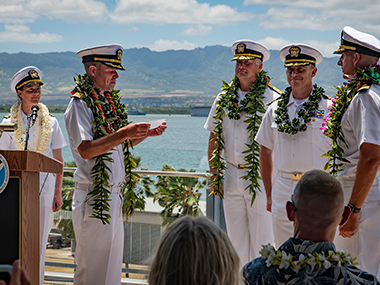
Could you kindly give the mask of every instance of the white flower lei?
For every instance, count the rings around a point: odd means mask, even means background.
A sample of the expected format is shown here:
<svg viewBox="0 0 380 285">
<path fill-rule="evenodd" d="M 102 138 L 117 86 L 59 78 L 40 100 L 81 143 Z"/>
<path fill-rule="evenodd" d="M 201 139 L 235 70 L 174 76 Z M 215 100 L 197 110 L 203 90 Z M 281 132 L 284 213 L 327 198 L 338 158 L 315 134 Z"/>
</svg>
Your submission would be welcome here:
<svg viewBox="0 0 380 285">
<path fill-rule="evenodd" d="M 355 261 L 357 257 L 351 257 L 350 254 L 344 251 L 338 251 L 336 252 L 329 250 L 327 256 L 323 251 L 321 254 L 316 252 L 313 253 L 301 254 L 297 256 L 293 256 L 289 253 L 280 250 L 276 250 L 271 244 L 261 246 L 263 247 L 260 251 L 261 256 L 265 261 L 267 267 L 274 266 L 279 266 L 279 269 L 287 269 L 291 265 L 293 270 L 297 273 L 300 269 L 309 265 L 311 266 L 311 270 L 319 269 L 323 266 L 326 270 L 333 265 L 340 267 L 346 265 L 358 265 Z"/>
<path fill-rule="evenodd" d="M 45 154 L 49 144 L 51 135 L 51 131 L 50 116 L 48 108 L 44 104 L 38 103 L 39 109 L 38 115 L 36 121 L 34 125 L 33 142 L 33 149 L 28 149 L 30 150 L 39 152 Z M 12 106 L 11 111 L 11 123 L 16 123 L 18 127 L 14 134 L 15 145 L 18 150 L 24 150 L 25 146 L 26 134 L 26 127 L 22 118 L 22 112 L 21 104 L 17 104 Z"/>
</svg>

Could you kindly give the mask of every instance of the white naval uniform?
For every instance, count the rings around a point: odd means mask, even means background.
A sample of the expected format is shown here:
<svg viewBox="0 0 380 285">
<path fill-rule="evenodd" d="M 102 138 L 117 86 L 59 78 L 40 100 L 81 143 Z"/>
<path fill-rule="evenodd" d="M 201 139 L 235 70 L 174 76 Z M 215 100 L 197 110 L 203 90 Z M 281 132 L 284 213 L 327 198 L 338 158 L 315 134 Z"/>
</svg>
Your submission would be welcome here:
<svg viewBox="0 0 380 285">
<path fill-rule="evenodd" d="M 53 220 L 54 214 L 52 210 L 53 202 L 55 191 L 55 179 L 53 174 L 44 173 L 40 173 L 40 240 L 40 284 L 43 284 L 44 277 L 46 246 L 49 233 L 53 224 Z M 66 145 L 65 140 L 56 118 L 50 116 L 51 131 L 51 135 L 49 144 L 45 154 L 52 157 L 52 150 L 62 148 Z M 12 132 L 4 132 L 0 138 L 0 149 L 7 150 L 17 150 Z M 28 149 L 35 149 L 33 138 L 34 136 L 35 125 L 30 128 L 29 134 Z M 27 116 L 22 112 L 21 116 L 24 122 L 24 126 L 27 126 Z M 11 123 L 11 117 L 3 119 L 2 123 Z"/>
<path fill-rule="evenodd" d="M 262 192 L 258 192 L 254 203 L 251 208 L 251 200 L 252 196 L 248 190 L 244 190 L 251 182 L 240 178 L 246 174 L 246 169 L 238 169 L 238 164 L 246 164 L 243 151 L 247 150 L 246 144 L 250 143 L 247 131 L 247 125 L 244 121 L 249 117 L 244 112 L 239 120 L 230 120 L 226 115 L 223 119 L 223 137 L 225 145 L 224 156 L 227 168 L 224 175 L 224 195 L 223 204 L 228 235 L 240 258 L 242 266 L 253 259 L 260 256 L 259 251 L 263 245 L 273 242 L 273 236 L 270 213 L 266 211 L 266 198 L 264 188 L 261 180 L 259 180 Z M 214 102 L 207 120 L 204 127 L 212 133 L 215 127 L 213 115 L 215 114 L 217 97 Z M 280 95 L 267 87 L 264 97 L 263 102 L 265 106 Z M 237 95 L 239 101 L 244 98 L 247 92 L 243 92 L 239 89 Z"/>
<path fill-rule="evenodd" d="M 344 151 L 343 157 L 349 161 L 342 166 L 343 171 L 338 172 L 338 177 L 344 187 L 345 203 L 348 203 L 351 195 L 360 154 L 360 148 L 363 143 L 368 143 L 380 145 L 380 86 L 376 85 L 372 85 L 369 90 L 359 92 L 352 100 L 342 119 L 342 130 L 347 146 L 340 144 Z M 343 238 L 337 234 L 334 242 L 338 250 L 346 250 L 352 255 L 358 257 L 358 261 L 362 269 L 376 276 L 380 281 L 380 224 L 378 220 L 380 216 L 380 175 L 379 170 L 367 196 L 359 214 L 359 224 L 358 231 L 352 238 Z"/>
<path fill-rule="evenodd" d="M 70 147 L 75 161 L 77 165 L 77 169 L 74 174 L 75 186 L 72 208 L 72 217 L 77 244 L 76 249 L 75 259 L 77 266 L 74 276 L 74 284 L 79 285 L 97 284 L 102 285 L 113 285 L 121 283 L 121 278 L 124 234 L 122 214 L 122 207 L 123 199 L 120 188 L 125 176 L 124 159 L 122 147 L 123 146 L 119 145 L 109 151 L 114 162 L 105 162 L 111 171 L 109 173 L 109 184 L 111 189 L 110 200 L 110 225 L 103 224 L 101 220 L 89 217 L 94 213 L 90 204 L 92 200 L 85 202 L 88 192 L 92 190 L 93 179 L 91 177 L 91 171 L 95 163 L 95 158 L 87 159 L 83 159 L 80 155 L 77 148 L 84 140 L 93 140 L 94 133 L 93 116 L 92 112 L 83 100 L 76 98 L 72 98 L 65 113 L 65 121 L 69 139 Z"/>
<path fill-rule="evenodd" d="M 292 173 L 303 173 L 313 169 L 319 169 L 323 170 L 324 166 L 327 161 L 327 157 L 320 156 L 331 149 L 331 140 L 325 137 L 320 129 L 324 118 L 328 112 L 328 108 L 331 104 L 330 100 L 322 98 L 319 104 L 319 108 L 317 113 L 307 125 L 307 130 L 293 135 L 277 131 L 277 125 L 274 121 L 277 115 L 273 112 L 277 109 L 277 101 L 270 105 L 264 117 L 261 125 L 255 140 L 265 147 L 273 151 L 272 203 L 272 216 L 275 245 L 278 246 L 284 243 L 288 238 L 293 236 L 293 224 L 288 220 L 285 207 L 287 201 L 289 201 L 298 180 L 293 180 Z M 308 101 L 309 99 L 299 102 L 293 98 L 292 93 L 289 98 L 288 109 L 288 113 L 291 120 L 296 117 L 304 102 Z"/>
</svg>

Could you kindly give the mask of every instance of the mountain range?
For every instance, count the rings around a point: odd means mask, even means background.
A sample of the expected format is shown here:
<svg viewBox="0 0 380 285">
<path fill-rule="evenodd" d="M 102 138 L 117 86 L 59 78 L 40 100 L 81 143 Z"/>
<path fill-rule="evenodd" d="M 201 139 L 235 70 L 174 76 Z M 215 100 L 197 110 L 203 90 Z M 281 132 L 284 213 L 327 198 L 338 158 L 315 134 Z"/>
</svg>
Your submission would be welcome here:
<svg viewBox="0 0 380 285">
<path fill-rule="evenodd" d="M 223 80 L 230 81 L 234 74 L 234 62 L 230 60 L 233 56 L 230 47 L 217 45 L 191 50 L 170 50 L 162 52 L 151 51 L 147 48 L 140 48 L 124 49 L 123 64 L 126 70 L 119 72 L 119 77 L 116 88 L 121 90 L 124 102 L 134 106 L 174 106 L 207 105 L 211 104 L 215 96 L 219 92 Z M 84 70 L 80 58 L 73 52 L 56 52 L 35 54 L 23 52 L 19 53 L 0 53 L 0 103 L 15 103 L 16 95 L 9 89 L 10 81 L 14 73 L 25 66 L 34 65 L 41 69 L 44 83 L 42 90 L 42 102 L 52 105 L 66 105 L 70 97 L 70 92 L 74 85 L 73 77 L 77 74 L 83 74 Z M 336 92 L 332 85 L 340 85 L 343 81 L 340 67 L 336 64 L 338 57 L 325 58 L 318 66 L 318 72 L 313 82 L 325 88 L 326 94 L 333 96 Z M 286 88 L 287 84 L 283 62 L 279 59 L 277 50 L 270 50 L 270 59 L 264 63 L 264 68 L 272 79 L 271 84 L 282 90 Z"/>
</svg>

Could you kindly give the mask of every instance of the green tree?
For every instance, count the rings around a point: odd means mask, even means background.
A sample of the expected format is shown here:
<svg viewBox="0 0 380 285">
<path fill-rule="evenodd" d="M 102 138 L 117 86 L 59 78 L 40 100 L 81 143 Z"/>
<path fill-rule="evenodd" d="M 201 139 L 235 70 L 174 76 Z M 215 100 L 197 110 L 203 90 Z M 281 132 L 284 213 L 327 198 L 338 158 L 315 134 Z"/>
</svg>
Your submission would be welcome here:
<svg viewBox="0 0 380 285">
<path fill-rule="evenodd" d="M 204 181 L 202 182 L 199 178 L 189 177 L 159 176 L 157 176 L 157 181 L 155 185 L 157 188 L 157 192 L 154 196 L 154 201 L 157 201 L 160 206 L 164 208 L 160 213 L 163 220 L 162 226 L 165 226 L 181 216 L 190 215 L 196 216 L 201 214 L 199 203 L 201 195 L 199 189 L 203 188 Z M 162 171 L 176 171 L 173 166 L 167 164 L 162 167 Z M 180 172 L 186 172 L 188 171 L 182 168 L 177 171 Z M 192 168 L 189 172 L 196 172 Z"/>
</svg>

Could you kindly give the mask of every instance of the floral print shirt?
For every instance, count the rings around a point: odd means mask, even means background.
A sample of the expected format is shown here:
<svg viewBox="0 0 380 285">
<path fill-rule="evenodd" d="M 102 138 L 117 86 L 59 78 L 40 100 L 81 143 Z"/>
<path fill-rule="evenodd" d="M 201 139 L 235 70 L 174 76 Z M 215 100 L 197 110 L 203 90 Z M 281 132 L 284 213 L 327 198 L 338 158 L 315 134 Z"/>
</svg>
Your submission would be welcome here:
<svg viewBox="0 0 380 285">
<path fill-rule="evenodd" d="M 295 272 L 292 267 L 281 268 L 277 265 L 267 265 L 263 258 L 259 257 L 246 264 L 243 268 L 244 281 L 246 285 L 277 284 L 282 284 L 305 285 L 303 284 L 317 285 L 321 284 L 354 285 L 380 284 L 376 277 L 352 265 L 332 265 L 327 268 L 323 266 L 318 269 L 309 265 Z M 278 249 L 294 256 L 298 256 L 302 254 L 315 253 L 328 253 L 328 251 L 335 251 L 335 247 L 333 243 L 327 242 L 315 242 L 308 240 L 303 240 L 295 238 L 290 238 Z"/>
</svg>

